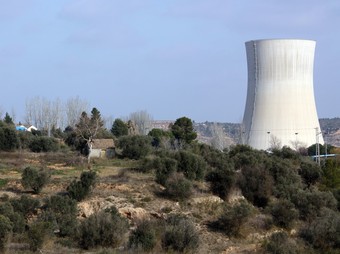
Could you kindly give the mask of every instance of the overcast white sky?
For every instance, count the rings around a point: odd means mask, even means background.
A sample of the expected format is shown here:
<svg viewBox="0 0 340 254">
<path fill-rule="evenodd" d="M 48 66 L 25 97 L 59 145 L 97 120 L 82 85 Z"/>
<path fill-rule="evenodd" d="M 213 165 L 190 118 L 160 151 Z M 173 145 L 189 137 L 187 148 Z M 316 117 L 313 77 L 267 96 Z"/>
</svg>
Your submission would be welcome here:
<svg viewBox="0 0 340 254">
<path fill-rule="evenodd" d="M 247 84 L 246 56 L 244 42 L 249 40 L 273 38 L 296 38 L 317 40 L 315 57 L 314 80 L 315 94 L 319 117 L 340 117 L 340 0 L 288 0 L 284 1 L 264 0 L 48 0 L 0 0 L 0 106 L 3 111 L 15 112 L 17 121 L 24 120 L 25 101 L 36 96 L 54 100 L 58 97 L 62 100 L 78 96 L 99 109 L 104 116 L 121 117 L 135 111 L 146 110 L 156 119 L 170 120 L 186 116 L 198 122 L 209 121 L 238 122 L 242 120 L 245 104 Z"/>
</svg>

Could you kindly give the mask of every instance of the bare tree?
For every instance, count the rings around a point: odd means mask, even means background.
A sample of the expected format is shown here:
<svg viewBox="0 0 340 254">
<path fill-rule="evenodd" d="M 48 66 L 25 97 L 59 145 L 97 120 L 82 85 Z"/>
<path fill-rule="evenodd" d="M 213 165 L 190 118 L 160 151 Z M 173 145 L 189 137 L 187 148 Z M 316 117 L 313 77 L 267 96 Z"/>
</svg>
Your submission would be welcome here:
<svg viewBox="0 0 340 254">
<path fill-rule="evenodd" d="M 109 117 L 104 117 L 104 120 L 103 120 L 105 128 L 109 130 L 111 129 L 115 119 L 114 118 L 113 116 L 107 116 Z"/>
<path fill-rule="evenodd" d="M 129 115 L 129 120 L 133 122 L 136 127 L 139 134 L 143 135 L 147 135 L 148 133 L 151 129 L 151 127 L 153 119 L 151 115 L 145 110 L 140 111 L 134 112 Z"/>
<path fill-rule="evenodd" d="M 90 119 L 85 111 L 81 113 L 81 117 L 76 125 L 76 129 L 75 130 L 78 136 L 82 139 L 86 141 L 86 144 L 89 150 L 88 159 L 88 163 L 90 163 L 91 152 L 92 150 L 93 140 L 97 135 L 99 131 L 103 126 L 103 122 L 100 116 L 99 112 L 95 107 L 92 111 L 92 115 Z"/>
<path fill-rule="evenodd" d="M 38 96 L 30 99 L 28 99 L 26 101 L 26 113 L 25 120 L 27 124 L 32 125 L 33 125 L 39 129 L 43 128 L 43 124 L 42 122 L 43 118 L 42 111 L 42 99 Z"/>
<path fill-rule="evenodd" d="M 66 103 L 65 110 L 66 118 L 66 122 L 67 126 L 69 126 L 74 127 L 79 119 L 80 115 L 81 117 L 82 112 L 87 112 L 89 105 L 88 101 L 82 100 L 77 96 L 78 97 L 68 99 Z"/>
<path fill-rule="evenodd" d="M 0 117 L 1 119 L 4 112 L 3 108 L 0 106 Z"/>
<path fill-rule="evenodd" d="M 271 135 L 270 138 L 270 150 L 277 149 L 281 149 L 282 147 L 282 143 L 280 139 L 276 136 L 275 135 Z"/>
<path fill-rule="evenodd" d="M 12 108 L 11 111 L 11 116 L 14 123 L 16 123 L 16 113 L 14 108 Z"/>
<path fill-rule="evenodd" d="M 33 125 L 40 129 L 47 130 L 49 136 L 50 136 L 52 127 L 57 128 L 62 127 L 63 112 L 63 108 L 60 99 L 56 99 L 55 101 L 51 101 L 45 98 L 36 97 L 26 100 L 26 113 L 25 120 L 27 124 Z"/>
<path fill-rule="evenodd" d="M 226 140 L 226 136 L 223 130 L 222 126 L 216 123 L 213 123 L 210 127 L 210 131 L 212 135 L 211 145 L 215 148 L 222 151 L 225 148 L 229 145 Z"/>
</svg>

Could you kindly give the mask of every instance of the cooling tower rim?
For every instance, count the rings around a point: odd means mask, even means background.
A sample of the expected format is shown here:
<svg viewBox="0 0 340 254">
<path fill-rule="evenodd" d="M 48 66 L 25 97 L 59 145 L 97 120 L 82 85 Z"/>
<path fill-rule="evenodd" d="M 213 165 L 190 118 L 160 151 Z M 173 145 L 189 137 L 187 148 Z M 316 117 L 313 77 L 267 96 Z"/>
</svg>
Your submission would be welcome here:
<svg viewBox="0 0 340 254">
<path fill-rule="evenodd" d="M 310 42 L 316 43 L 316 40 L 307 39 L 291 38 L 275 38 L 273 39 L 259 39 L 246 41 L 245 44 L 257 42 L 276 41 L 288 41 L 286 42 L 291 41 L 308 42 Z"/>
</svg>

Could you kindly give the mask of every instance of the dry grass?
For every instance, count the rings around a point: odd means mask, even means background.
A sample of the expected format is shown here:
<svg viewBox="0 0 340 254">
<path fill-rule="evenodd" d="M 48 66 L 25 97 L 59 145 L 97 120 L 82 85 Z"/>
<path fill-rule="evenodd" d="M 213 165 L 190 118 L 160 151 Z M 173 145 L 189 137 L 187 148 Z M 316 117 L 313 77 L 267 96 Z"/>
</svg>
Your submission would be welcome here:
<svg viewBox="0 0 340 254">
<path fill-rule="evenodd" d="M 207 184 L 203 182 L 195 182 L 194 185 L 195 190 L 194 197 L 188 201 L 181 202 L 177 202 L 170 200 L 158 195 L 164 188 L 154 181 L 154 175 L 151 173 L 142 173 L 138 172 L 138 161 L 113 159 L 109 160 L 96 159 L 91 161 L 91 169 L 96 171 L 98 175 L 97 183 L 88 200 L 104 199 L 112 196 L 123 199 L 127 206 L 137 208 L 143 208 L 147 213 L 160 218 L 164 218 L 172 213 L 181 213 L 192 219 L 200 233 L 201 237 L 201 244 L 197 254 L 206 253 L 221 253 L 229 247 L 241 245 L 238 241 L 230 241 L 230 239 L 220 232 L 213 232 L 206 227 L 207 222 L 215 219 L 221 214 L 222 206 L 219 202 L 203 199 L 211 196 Z M 41 194 L 34 197 L 41 199 L 59 193 L 65 192 L 66 188 L 72 180 L 78 178 L 83 171 L 88 169 L 87 164 L 77 163 L 68 163 L 71 161 L 78 162 L 83 160 L 76 154 L 67 151 L 67 153 L 45 154 L 19 153 L 0 153 L 1 162 L 0 169 L 2 183 L 0 180 L 0 191 L 13 193 L 19 195 L 25 192 L 20 183 L 22 168 L 27 165 L 33 165 L 39 167 L 48 167 L 51 171 L 51 180 L 43 189 Z M 43 253 L 59 254 L 60 253 L 79 253 L 79 250 L 72 246 L 72 241 L 67 239 L 51 238 L 44 246 Z M 24 240 L 13 239 L 10 248 L 11 253 L 32 253 L 27 250 Z M 109 249 L 97 249 L 85 253 L 134 253 L 128 250 L 124 251 L 120 251 Z M 195 197 L 197 199 L 203 198 L 201 202 L 194 202 Z M 20 161 L 15 163 L 16 160 Z"/>
</svg>

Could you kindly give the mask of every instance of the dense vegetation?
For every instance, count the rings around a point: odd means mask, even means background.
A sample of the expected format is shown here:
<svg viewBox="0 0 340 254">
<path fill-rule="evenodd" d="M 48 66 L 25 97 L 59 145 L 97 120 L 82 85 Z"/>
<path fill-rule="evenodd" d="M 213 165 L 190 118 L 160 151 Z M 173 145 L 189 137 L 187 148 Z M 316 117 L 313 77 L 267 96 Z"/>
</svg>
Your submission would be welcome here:
<svg viewBox="0 0 340 254">
<path fill-rule="evenodd" d="M 129 125 L 120 120 L 114 122 L 110 132 L 103 127 L 100 113 L 97 109 L 93 109 L 89 118 L 84 112 L 75 126 L 56 133 L 68 145 L 63 145 L 53 137 L 48 137 L 43 133 L 18 133 L 8 117 L 0 122 L 0 150 L 9 153 L 18 150 L 45 154 L 46 158 L 40 170 L 29 162 L 18 164 L 15 160 L 11 165 L 0 164 L 1 173 L 8 168 L 21 172 L 20 182 L 25 189 L 31 191 L 14 198 L 3 196 L 0 201 L 0 253 L 9 246 L 9 242 L 24 241 L 32 252 L 42 250 L 48 238 L 54 237 L 55 241 L 64 246 L 77 249 L 90 249 L 107 248 L 135 252 L 196 252 L 200 246 L 200 226 L 207 225 L 210 232 L 221 232 L 228 238 L 246 239 L 252 230 L 261 233 L 267 232 L 267 237 L 262 238 L 259 252 L 276 253 L 336 253 L 340 246 L 340 217 L 339 210 L 340 188 L 340 166 L 338 157 L 322 162 L 321 167 L 309 158 L 286 147 L 268 152 L 256 150 L 244 145 L 236 145 L 222 151 L 205 144 L 197 143 L 193 122 L 187 117 L 178 118 L 168 131 L 154 129 L 147 135 L 139 135 L 129 131 Z M 102 162 L 104 166 L 128 162 L 132 164 L 127 170 L 152 177 L 154 197 L 187 207 L 193 207 L 192 197 L 197 197 L 214 194 L 220 197 L 221 202 L 216 204 L 207 212 L 171 213 L 172 207 L 163 207 L 163 213 L 152 218 L 139 221 L 129 220 L 119 213 L 118 207 L 108 207 L 85 218 L 77 218 L 77 204 L 91 196 L 98 183 L 110 183 L 114 178 L 109 176 L 103 180 L 100 176 L 100 168 L 95 160 L 81 163 L 73 158 L 88 154 L 92 138 L 111 137 L 116 141 L 116 158 Z M 47 195 L 44 189 L 54 174 L 63 174 L 58 170 L 47 170 L 52 165 L 62 163 L 79 170 L 79 177 L 70 179 L 62 184 L 63 191 Z M 8 181 L 4 179 L 0 184 L 0 189 L 5 189 Z M 73 160 L 62 158 L 67 154 L 72 154 Z M 208 202 L 202 210 L 209 209 Z M 126 181 L 122 172 L 121 181 Z M 239 190 L 242 195 L 235 195 Z"/>
</svg>

